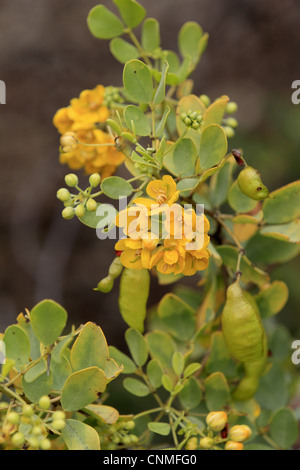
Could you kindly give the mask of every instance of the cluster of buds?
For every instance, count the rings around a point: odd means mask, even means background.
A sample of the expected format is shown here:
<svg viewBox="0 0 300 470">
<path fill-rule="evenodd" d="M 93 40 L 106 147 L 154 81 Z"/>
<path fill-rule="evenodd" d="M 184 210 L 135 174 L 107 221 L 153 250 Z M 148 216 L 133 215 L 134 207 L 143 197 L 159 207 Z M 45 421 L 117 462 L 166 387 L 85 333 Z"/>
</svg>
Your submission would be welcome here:
<svg viewBox="0 0 300 470">
<path fill-rule="evenodd" d="M 113 444 L 117 445 L 120 444 L 127 446 L 138 443 L 138 436 L 130 433 L 135 427 L 135 423 L 132 419 L 128 421 L 120 420 L 118 422 L 111 426 L 109 428 L 108 434 Z"/>
<path fill-rule="evenodd" d="M 195 130 L 198 130 L 203 120 L 203 117 L 201 113 L 196 111 L 194 111 L 194 112 L 190 110 L 186 113 L 182 113 L 180 116 L 181 121 L 189 128 L 191 128 Z"/>
<path fill-rule="evenodd" d="M 57 198 L 64 203 L 65 208 L 62 212 L 63 218 L 68 219 L 72 219 L 75 215 L 79 218 L 83 217 L 86 211 L 86 210 L 90 212 L 97 210 L 97 202 L 93 198 L 91 194 L 92 189 L 96 187 L 100 184 L 101 178 L 98 173 L 95 173 L 90 176 L 89 181 L 90 186 L 84 191 L 78 187 L 78 179 L 77 175 L 73 174 L 69 174 L 65 176 L 65 181 L 67 186 L 74 188 L 78 190 L 78 194 L 71 194 L 67 188 L 60 188 L 57 192 Z"/>
<path fill-rule="evenodd" d="M 106 106 L 107 108 L 111 108 L 113 104 L 120 104 L 124 103 L 124 100 L 120 94 L 118 88 L 111 86 L 105 88 L 103 100 L 103 106 Z"/>
<path fill-rule="evenodd" d="M 60 151 L 66 153 L 71 152 L 77 149 L 78 145 L 78 142 L 76 133 L 74 132 L 69 131 L 62 135 L 60 139 L 60 143 L 61 147 L 60 146 Z"/>
<path fill-rule="evenodd" d="M 232 117 L 228 117 L 223 119 L 222 125 L 227 137 L 229 138 L 233 138 L 235 134 L 235 129 L 238 125 L 238 122 L 236 118 Z M 238 106 L 236 102 L 231 101 L 227 104 L 226 109 L 226 113 L 229 114 L 233 114 L 238 110 Z"/>
<path fill-rule="evenodd" d="M 118 278 L 121 274 L 123 269 L 123 266 L 121 262 L 120 257 L 116 257 L 111 264 L 109 268 L 108 275 L 108 276 L 102 279 L 94 290 L 96 290 L 103 293 L 107 293 L 111 291 L 113 287 L 114 283 L 114 280 Z"/>
<path fill-rule="evenodd" d="M 65 426 L 65 413 L 61 411 L 50 412 L 51 404 L 50 397 L 45 395 L 40 398 L 37 404 L 25 404 L 21 407 L 17 407 L 13 410 L 8 411 L 4 419 L 3 432 L 9 434 L 12 446 L 16 448 L 19 448 L 35 450 L 51 450 L 51 441 L 47 438 L 49 429 L 56 431 L 61 431 Z"/>
<path fill-rule="evenodd" d="M 200 438 L 193 437 L 188 440 L 186 447 L 189 450 L 194 450 L 198 448 L 208 450 L 219 448 L 218 445 L 225 442 L 224 450 L 243 450 L 244 447 L 243 442 L 251 437 L 252 432 L 249 426 L 245 425 L 235 425 L 227 432 L 228 422 L 228 417 L 226 412 L 220 411 L 209 412 L 206 418 L 207 430 L 207 435 Z M 216 436 L 215 433 L 219 433 Z"/>
</svg>

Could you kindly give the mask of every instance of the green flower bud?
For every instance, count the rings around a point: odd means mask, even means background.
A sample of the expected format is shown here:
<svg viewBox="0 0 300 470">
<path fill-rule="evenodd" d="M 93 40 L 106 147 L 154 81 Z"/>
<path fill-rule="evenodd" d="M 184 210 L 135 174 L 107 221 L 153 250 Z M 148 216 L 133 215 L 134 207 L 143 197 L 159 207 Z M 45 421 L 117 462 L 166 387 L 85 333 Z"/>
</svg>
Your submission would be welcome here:
<svg viewBox="0 0 300 470">
<path fill-rule="evenodd" d="M 193 112 L 189 115 L 189 117 L 191 120 L 195 120 L 196 119 L 198 115 L 197 111 Z"/>
<path fill-rule="evenodd" d="M 7 422 L 9 422 L 11 424 L 16 425 L 20 422 L 20 418 L 19 414 L 13 411 L 12 411 L 7 414 Z"/>
<path fill-rule="evenodd" d="M 97 202 L 93 199 L 91 198 L 87 200 L 86 206 L 87 210 L 91 212 L 95 211 L 97 208 Z"/>
<path fill-rule="evenodd" d="M 203 437 L 205 438 L 201 438 L 199 442 L 199 446 L 203 449 L 211 449 L 214 443 L 212 438 L 208 437 Z"/>
<path fill-rule="evenodd" d="M 114 283 L 114 279 L 110 276 L 107 276 L 107 277 L 103 279 L 99 282 L 97 286 L 97 290 L 103 293 L 107 293 L 111 291 L 113 287 Z"/>
<path fill-rule="evenodd" d="M 40 444 L 40 449 L 43 450 L 50 450 L 51 448 L 51 442 L 50 440 L 46 438 L 46 439 L 41 440 L 39 446 Z"/>
<path fill-rule="evenodd" d="M 230 439 L 235 442 L 243 442 L 251 437 L 252 433 L 252 431 L 249 426 L 245 425 L 236 425 L 231 428 L 231 429 L 229 433 L 229 439 Z"/>
<path fill-rule="evenodd" d="M 217 432 L 223 430 L 227 422 L 228 418 L 226 413 L 222 411 L 214 411 L 216 412 L 211 412 L 207 415 L 206 420 L 206 422 L 210 429 Z"/>
<path fill-rule="evenodd" d="M 198 446 L 198 439 L 195 437 L 193 437 L 191 438 L 187 441 L 186 447 L 185 445 L 186 450 L 196 450 Z"/>
<path fill-rule="evenodd" d="M 238 126 L 238 122 L 237 119 L 236 119 L 232 117 L 225 119 L 226 126 L 227 125 L 232 128 L 236 128 Z"/>
<path fill-rule="evenodd" d="M 203 120 L 203 116 L 200 114 L 199 113 L 196 119 L 196 121 L 200 124 Z"/>
<path fill-rule="evenodd" d="M 33 449 L 38 449 L 39 447 L 40 442 L 38 438 L 36 437 L 30 437 L 28 440 L 30 447 L 35 448 Z"/>
<path fill-rule="evenodd" d="M 64 420 L 59 419 L 55 419 L 52 423 L 52 427 L 57 430 L 60 431 L 64 428 L 66 424 Z"/>
<path fill-rule="evenodd" d="M 128 421 L 125 424 L 124 428 L 127 430 L 131 430 L 135 428 L 135 422 L 132 420 Z"/>
<path fill-rule="evenodd" d="M 65 420 L 66 416 L 64 412 L 60 410 L 56 411 L 52 414 L 52 419 L 53 421 L 58 420 Z"/>
<path fill-rule="evenodd" d="M 210 98 L 206 95 L 205 96 L 204 94 L 200 96 L 200 99 L 205 106 L 208 107 L 211 103 L 211 102 Z"/>
<path fill-rule="evenodd" d="M 199 123 L 195 121 L 196 122 L 193 122 L 191 127 L 193 128 L 191 129 L 198 130 L 200 126 L 200 124 Z"/>
<path fill-rule="evenodd" d="M 232 101 L 228 103 L 226 107 L 226 111 L 228 114 L 232 114 L 236 112 L 238 110 L 238 106 L 236 102 L 235 102 Z"/>
<path fill-rule="evenodd" d="M 37 436 L 41 435 L 42 431 L 42 430 L 41 426 L 34 426 L 31 431 L 31 432 L 33 436 Z"/>
<path fill-rule="evenodd" d="M 123 444 L 125 445 L 129 445 L 131 442 L 131 440 L 129 436 L 127 435 L 125 435 L 122 439 Z"/>
<path fill-rule="evenodd" d="M 109 276 L 110 276 L 114 279 L 115 279 L 122 274 L 123 266 L 121 262 L 120 257 L 116 257 L 113 261 L 109 268 Z"/>
<path fill-rule="evenodd" d="M 255 200 L 261 200 L 265 199 L 269 196 L 269 192 L 266 186 L 262 182 L 259 173 L 253 168 L 249 166 L 243 169 L 240 173 L 238 177 L 238 186 L 242 193 L 251 198 Z"/>
<path fill-rule="evenodd" d="M 65 176 L 65 181 L 67 185 L 67 186 L 72 187 L 76 187 L 74 186 L 78 185 L 78 178 L 76 174 L 72 174 L 72 173 Z"/>
<path fill-rule="evenodd" d="M 20 447 L 24 444 L 25 440 L 25 438 L 24 434 L 20 432 L 16 432 L 12 437 L 12 439 L 11 439 L 14 446 L 19 447 Z"/>
<path fill-rule="evenodd" d="M 186 119 L 185 117 L 184 123 L 186 126 L 190 126 L 192 123 L 191 119 L 188 117 Z"/>
<path fill-rule="evenodd" d="M 229 138 L 233 138 L 235 136 L 235 132 L 233 128 L 229 126 L 224 126 L 223 128 L 228 139 Z"/>
<path fill-rule="evenodd" d="M 40 408 L 44 409 L 45 410 L 49 410 L 50 406 L 51 406 L 51 402 L 49 396 L 45 395 L 40 398 L 38 403 Z"/>
<path fill-rule="evenodd" d="M 29 417 L 33 416 L 34 412 L 33 407 L 30 405 L 27 404 L 22 407 L 22 415 L 25 417 Z"/>
<path fill-rule="evenodd" d="M 70 220 L 74 217 L 75 213 L 74 209 L 71 207 L 65 207 L 67 208 L 63 209 L 62 213 L 62 217 L 65 219 Z"/>
<path fill-rule="evenodd" d="M 97 173 L 92 174 L 89 178 L 89 182 L 90 186 L 94 187 L 93 188 L 98 186 L 100 184 L 101 180 L 101 178 L 99 174 Z"/>
<path fill-rule="evenodd" d="M 187 117 L 187 114 L 185 113 L 181 113 L 180 118 L 183 122 L 184 122 Z"/>
<path fill-rule="evenodd" d="M 83 205 L 81 204 L 80 204 L 76 206 L 75 211 L 75 215 L 80 218 L 84 216 L 85 212 L 85 209 Z"/>
<path fill-rule="evenodd" d="M 137 435 L 132 434 L 129 436 L 130 438 L 131 443 L 135 444 L 136 443 L 137 443 L 139 439 Z"/>
<path fill-rule="evenodd" d="M 60 188 L 57 192 L 56 196 L 58 197 L 56 198 L 63 202 L 65 202 L 69 200 L 70 198 L 70 192 L 65 188 Z"/>
</svg>

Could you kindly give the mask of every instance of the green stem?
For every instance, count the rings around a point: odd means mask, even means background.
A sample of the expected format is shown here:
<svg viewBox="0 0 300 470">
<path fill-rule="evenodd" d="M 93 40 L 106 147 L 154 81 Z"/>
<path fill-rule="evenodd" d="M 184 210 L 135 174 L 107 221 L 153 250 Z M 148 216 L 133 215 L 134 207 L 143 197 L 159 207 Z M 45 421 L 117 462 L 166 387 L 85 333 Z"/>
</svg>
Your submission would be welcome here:
<svg viewBox="0 0 300 470">
<path fill-rule="evenodd" d="M 145 60 L 146 64 L 152 68 L 152 66 L 151 62 L 148 57 L 146 52 L 141 45 L 133 31 L 132 31 L 130 27 L 123 32 L 126 32 L 129 36 L 131 40 L 138 50 L 142 58 Z"/>
</svg>

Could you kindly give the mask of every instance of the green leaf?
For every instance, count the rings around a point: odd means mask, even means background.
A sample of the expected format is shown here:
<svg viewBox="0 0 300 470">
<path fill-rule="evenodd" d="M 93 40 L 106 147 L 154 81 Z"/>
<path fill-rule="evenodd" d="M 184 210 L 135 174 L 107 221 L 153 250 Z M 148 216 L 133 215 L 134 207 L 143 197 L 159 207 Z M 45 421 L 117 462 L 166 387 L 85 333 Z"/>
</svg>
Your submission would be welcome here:
<svg viewBox="0 0 300 470">
<path fill-rule="evenodd" d="M 114 408 L 110 406 L 105 405 L 101 405 L 91 404 L 84 408 L 84 411 L 94 418 L 101 421 L 101 422 L 105 422 L 107 424 L 114 424 L 119 418 L 119 412 Z"/>
<path fill-rule="evenodd" d="M 139 366 L 143 366 L 146 362 L 148 358 L 148 345 L 146 341 L 140 332 L 132 328 L 131 328 L 126 331 L 125 335 L 125 339 L 131 354 L 133 358 L 135 363 Z"/>
<path fill-rule="evenodd" d="M 151 134 L 151 130 L 149 122 L 147 118 L 143 112 L 137 107 L 132 105 L 126 107 L 124 113 L 124 117 L 127 124 L 129 128 L 132 132 L 136 132 L 137 135 L 144 136 L 148 136 Z M 133 121 L 133 126 L 132 124 Z"/>
<path fill-rule="evenodd" d="M 121 38 L 115 38 L 111 40 L 110 45 L 110 50 L 112 54 L 120 63 L 124 64 L 129 61 L 135 59 L 137 59 L 140 55 L 140 54 L 137 48 L 133 45 Z"/>
<path fill-rule="evenodd" d="M 165 436 L 169 435 L 171 428 L 169 424 L 167 423 L 150 422 L 148 425 L 149 430 L 157 434 Z"/>
<path fill-rule="evenodd" d="M 161 103 L 165 98 L 165 93 L 166 79 L 169 67 L 168 63 L 165 61 L 163 64 L 160 82 L 156 91 L 153 101 L 154 105 L 157 105 Z"/>
<path fill-rule="evenodd" d="M 10 325 L 6 330 L 4 334 L 3 340 L 5 344 L 6 350 L 6 358 L 15 361 L 15 367 L 18 369 L 28 363 L 30 354 L 30 344 L 29 339 L 27 335 L 23 329 L 19 326 L 15 325 Z"/>
<path fill-rule="evenodd" d="M 211 351 L 205 367 L 207 372 L 210 374 L 217 372 L 222 372 L 225 376 L 230 377 L 234 377 L 236 372 L 235 362 L 230 356 L 227 349 L 222 332 L 219 331 L 214 333 L 211 339 Z"/>
<path fill-rule="evenodd" d="M 288 299 L 289 293 L 287 285 L 282 281 L 275 281 L 269 286 L 268 286 L 262 290 L 255 296 L 255 300 L 259 309 L 262 318 L 266 318 L 275 315 L 283 309 Z"/>
<path fill-rule="evenodd" d="M 169 66 L 169 73 L 176 73 L 178 70 L 180 66 L 180 61 L 178 56 L 174 51 L 170 50 L 165 50 L 163 51 L 162 52 L 162 58 L 168 62 Z"/>
<path fill-rule="evenodd" d="M 252 282 L 260 286 L 264 286 L 269 280 L 269 275 L 260 269 L 252 265 L 254 264 L 250 261 L 254 261 L 247 248 L 246 252 L 251 260 L 244 256 L 242 257 L 241 264 L 240 268 L 243 274 L 242 279 L 244 283 Z M 238 249 L 232 246 L 228 245 L 223 245 L 216 248 L 222 259 L 224 264 L 230 268 L 234 273 L 237 265 Z"/>
<path fill-rule="evenodd" d="M 167 374 L 163 374 L 162 379 L 162 385 L 166 391 L 171 392 L 172 392 L 173 388 L 173 383 L 171 379 Z"/>
<path fill-rule="evenodd" d="M 167 333 L 160 331 L 154 331 L 146 334 L 146 339 L 149 345 L 150 353 L 152 357 L 160 362 L 164 369 L 172 369 L 172 356 L 175 351 L 175 347 L 174 343 L 171 338 Z"/>
<path fill-rule="evenodd" d="M 197 178 L 187 178 L 180 180 L 177 184 L 177 190 L 180 190 L 180 195 L 183 197 L 188 196 L 189 193 L 196 188 L 196 187 L 199 183 L 199 179 Z"/>
<path fill-rule="evenodd" d="M 299 245 L 289 243 L 284 241 L 278 240 L 268 237 L 263 236 L 259 234 L 255 234 L 249 241 L 246 246 L 247 255 L 253 262 L 259 265 L 263 265 L 275 263 L 285 263 L 289 261 L 298 255 L 300 251 Z"/>
<path fill-rule="evenodd" d="M 200 143 L 200 152 L 199 154 L 201 170 L 205 170 L 219 164 L 223 158 L 226 154 L 228 147 L 227 138 L 225 132 L 222 127 L 216 124 L 212 124 L 206 127 L 205 127 L 202 133 Z"/>
<path fill-rule="evenodd" d="M 214 207 L 219 207 L 226 201 L 231 183 L 232 177 L 233 161 L 227 161 L 219 171 L 213 175 L 210 181 L 211 199 Z"/>
<path fill-rule="evenodd" d="M 42 395 L 48 395 L 52 387 L 52 380 L 53 382 L 51 371 L 48 376 L 46 371 L 32 382 L 28 383 L 23 375 L 22 381 L 22 385 L 25 396 L 32 402 L 36 404 Z"/>
<path fill-rule="evenodd" d="M 111 358 L 110 359 L 106 361 L 103 371 L 104 371 L 106 379 L 109 381 L 113 380 L 115 378 L 121 373 L 123 372 L 124 368 L 123 364 L 119 366 L 115 360 Z"/>
<path fill-rule="evenodd" d="M 170 108 L 167 106 L 166 105 L 164 112 L 160 121 L 157 126 L 155 131 L 155 135 L 156 137 L 160 137 L 163 133 L 164 132 L 167 120 L 170 113 Z"/>
<path fill-rule="evenodd" d="M 148 52 L 152 52 L 160 46 L 160 27 L 159 23 L 156 19 L 152 18 L 147 18 L 144 22 L 143 24 L 141 36 L 141 43 L 144 50 Z"/>
<path fill-rule="evenodd" d="M 66 419 L 66 425 L 62 432 L 62 436 L 68 449 L 71 450 L 100 450 L 100 439 L 98 434 L 96 430 L 90 426 L 77 420 L 71 419 Z"/>
<path fill-rule="evenodd" d="M 178 40 L 179 49 L 183 57 L 190 56 L 195 63 L 198 59 L 199 55 L 199 43 L 201 38 L 203 34 L 203 31 L 199 24 L 191 21 L 184 24 L 179 31 Z"/>
<path fill-rule="evenodd" d="M 27 383 L 31 383 L 32 382 L 47 371 L 47 365 L 45 360 L 43 359 L 37 363 L 37 364 L 32 367 L 25 373 L 24 377 Z"/>
<path fill-rule="evenodd" d="M 292 220 L 300 217 L 300 181 L 296 181 L 274 191 L 270 194 L 270 198 L 266 199 L 263 204 L 264 219 L 266 223 L 271 224 L 280 224 L 288 222 Z"/>
<path fill-rule="evenodd" d="M 53 349 L 51 354 L 51 358 L 55 360 L 56 362 L 60 362 L 62 360 L 67 347 L 71 343 L 74 338 L 73 334 L 70 334 L 57 343 L 57 344 Z"/>
<path fill-rule="evenodd" d="M 282 361 L 286 361 L 287 358 L 290 357 L 291 350 L 292 338 L 290 333 L 288 329 L 282 325 L 278 324 L 272 333 L 269 342 L 269 347 L 272 353 L 272 357 L 276 360 Z"/>
<path fill-rule="evenodd" d="M 300 244 L 300 218 L 291 222 L 283 224 L 277 225 L 268 225 L 263 227 L 260 231 L 261 234 L 267 237 L 271 237 L 280 240 L 287 241 L 285 242 Z"/>
<path fill-rule="evenodd" d="M 273 363 L 271 369 L 261 378 L 258 390 L 255 396 L 255 398 L 262 407 L 269 410 L 275 410 L 286 405 L 289 397 L 287 385 L 285 381 L 285 375 L 276 363 Z"/>
<path fill-rule="evenodd" d="M 43 345 L 46 346 L 53 344 L 61 334 L 66 324 L 67 320 L 67 314 L 66 310 L 57 303 L 51 300 L 44 300 L 39 303 L 32 309 L 30 314 L 32 329 L 36 336 Z"/>
<path fill-rule="evenodd" d="M 133 193 L 133 188 L 130 183 L 129 183 L 124 179 L 120 177 L 116 176 L 113 176 L 105 178 L 101 185 L 101 189 L 105 195 L 111 198 L 112 199 L 117 199 L 129 196 Z"/>
<path fill-rule="evenodd" d="M 210 411 L 216 411 L 221 410 L 226 403 L 230 397 L 229 387 L 226 379 L 223 373 L 219 372 L 216 372 L 205 379 L 205 390 L 206 388 L 205 397 L 207 406 Z"/>
<path fill-rule="evenodd" d="M 149 395 L 150 391 L 146 384 L 145 384 L 139 380 L 132 378 L 127 378 L 123 381 L 123 385 L 126 390 L 132 394 L 139 397 L 144 397 Z"/>
<path fill-rule="evenodd" d="M 143 6 L 138 3 L 137 1 L 133 0 L 113 0 L 116 5 L 117 6 L 123 20 L 129 28 L 134 28 L 140 24 L 145 17 L 146 11 Z"/>
<path fill-rule="evenodd" d="M 75 371 L 92 367 L 98 367 L 104 370 L 106 362 L 109 360 L 109 354 L 106 339 L 101 328 L 92 322 L 89 322 L 85 324 L 76 340 L 72 346 L 70 358 L 73 369 Z"/>
<path fill-rule="evenodd" d="M 123 365 L 124 367 L 123 373 L 126 374 L 131 374 L 135 372 L 136 370 L 136 366 L 132 360 L 126 355 L 113 346 L 109 346 L 109 352 L 111 357 L 116 361 L 119 366 Z"/>
<path fill-rule="evenodd" d="M 61 400 L 62 406 L 65 411 L 76 411 L 83 408 L 97 399 L 100 393 L 103 393 L 106 387 L 107 381 L 103 371 L 96 367 L 91 367 L 73 373 L 69 376 L 62 390 L 62 395 Z"/>
<path fill-rule="evenodd" d="M 147 103 L 151 102 L 153 95 L 153 84 L 152 75 L 148 67 L 142 62 L 138 60 L 132 60 L 127 62 L 124 68 L 123 75 L 123 81 L 126 92 L 136 101 L 139 103 Z"/>
<path fill-rule="evenodd" d="M 41 357 L 41 349 L 39 340 L 37 338 L 34 333 L 30 322 L 27 321 L 23 314 L 20 314 L 17 319 L 18 321 L 18 326 L 20 326 L 28 336 L 30 343 L 30 359 L 34 361 Z"/>
<path fill-rule="evenodd" d="M 60 391 L 64 386 L 67 379 L 71 374 L 72 372 L 72 368 L 69 361 L 68 360 L 65 356 L 63 356 L 61 361 L 57 362 L 52 358 L 51 357 L 50 368 L 53 378 L 52 388 L 55 390 Z"/>
<path fill-rule="evenodd" d="M 113 223 L 116 217 L 117 213 L 116 209 L 112 205 L 108 204 L 97 204 L 97 209 L 94 211 L 86 211 L 83 217 L 78 219 L 85 225 L 91 228 L 98 229 L 104 228 L 106 226 L 110 226 L 111 223 Z"/>
<path fill-rule="evenodd" d="M 162 384 L 163 369 L 158 360 L 154 359 L 153 359 L 147 363 L 147 375 L 150 383 L 153 388 L 158 389 Z"/>
<path fill-rule="evenodd" d="M 185 368 L 184 373 L 184 378 L 186 378 L 192 375 L 197 372 L 197 371 L 201 369 L 201 367 L 202 367 L 200 363 L 191 363 Z"/>
<path fill-rule="evenodd" d="M 228 200 L 229 204 L 236 212 L 241 213 L 246 213 L 252 211 L 257 205 L 257 201 L 254 200 L 245 195 L 240 191 L 237 180 L 232 184 L 232 185 L 229 191 Z"/>
<path fill-rule="evenodd" d="M 137 270 L 125 268 L 121 276 L 119 300 L 119 306 L 121 314 L 124 320 L 129 326 L 142 332 L 144 329 L 144 322 L 146 315 L 146 307 L 149 293 L 150 283 L 150 278 L 149 271 L 145 269 Z"/>
<path fill-rule="evenodd" d="M 271 422 L 270 427 L 270 436 L 280 447 L 284 449 L 288 449 L 296 442 L 298 435 L 298 427 L 297 422 L 293 413 L 291 409 L 287 408 L 284 408 L 277 411 L 274 415 Z"/>
<path fill-rule="evenodd" d="M 190 377 L 184 386 L 184 387 L 180 392 L 179 397 L 184 409 L 192 409 L 197 407 L 200 403 L 202 399 L 202 392 L 199 384 L 196 378 L 194 377 Z"/>
<path fill-rule="evenodd" d="M 205 112 L 203 116 L 203 119 L 205 127 L 212 124 L 217 124 L 221 125 L 226 109 L 227 104 L 229 100 L 228 96 L 223 96 L 219 98 L 208 107 Z"/>
<path fill-rule="evenodd" d="M 117 16 L 114 14 L 103 5 L 98 5 L 90 10 L 87 20 L 88 27 L 93 36 L 100 39 L 110 39 L 120 35 L 123 33 L 124 26 Z"/>
<path fill-rule="evenodd" d="M 170 333 L 180 340 L 185 341 L 191 338 L 195 332 L 196 326 L 195 311 L 187 304 L 181 299 L 175 295 L 171 293 L 166 294 L 160 302 L 158 308 L 158 315 L 162 320 L 167 327 Z"/>
<path fill-rule="evenodd" d="M 177 351 L 173 354 L 172 361 L 172 366 L 175 373 L 179 376 L 181 375 L 184 369 L 184 365 L 185 361 L 184 357 L 182 353 L 178 351 Z"/>
<path fill-rule="evenodd" d="M 178 104 L 176 111 L 176 121 L 177 129 L 180 136 L 186 131 L 186 126 L 182 121 L 180 117 L 182 113 L 188 113 L 189 111 L 196 112 L 200 114 L 204 114 L 206 108 L 205 107 L 200 99 L 195 95 L 188 95 L 181 98 Z M 195 130 L 191 129 L 187 132 L 186 136 L 192 139 L 195 143 L 197 150 L 199 147 L 200 140 L 201 138 L 201 134 Z"/>
<path fill-rule="evenodd" d="M 195 173 L 195 166 L 197 158 L 197 150 L 195 145 L 193 141 L 189 138 L 185 138 L 174 145 L 173 156 L 173 161 L 174 167 L 178 175 L 182 177 L 186 176 L 190 176 Z"/>
</svg>

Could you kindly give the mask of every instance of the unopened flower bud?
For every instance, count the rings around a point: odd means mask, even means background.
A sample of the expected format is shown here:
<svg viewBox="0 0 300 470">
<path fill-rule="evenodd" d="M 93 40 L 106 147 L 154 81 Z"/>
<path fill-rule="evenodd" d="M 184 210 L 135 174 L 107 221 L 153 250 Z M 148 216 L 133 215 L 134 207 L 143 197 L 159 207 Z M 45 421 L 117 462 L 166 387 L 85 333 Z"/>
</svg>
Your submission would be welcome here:
<svg viewBox="0 0 300 470">
<path fill-rule="evenodd" d="M 245 425 L 236 425 L 231 428 L 231 429 L 229 433 L 229 437 L 232 441 L 237 442 L 243 442 L 251 437 L 252 433 L 252 432 L 249 426 Z"/>
<path fill-rule="evenodd" d="M 228 103 L 226 107 L 226 111 L 228 114 L 232 114 L 236 112 L 238 110 L 238 106 L 236 102 L 235 102 L 232 101 Z"/>
<path fill-rule="evenodd" d="M 56 196 L 60 201 L 65 202 L 69 200 L 70 198 L 70 192 L 65 188 L 60 188 L 57 192 Z"/>
<path fill-rule="evenodd" d="M 200 99 L 205 106 L 207 107 L 209 106 L 211 102 L 210 98 L 206 95 L 202 95 L 201 94 Z"/>
<path fill-rule="evenodd" d="M 43 450 L 50 450 L 51 448 L 51 442 L 50 440 L 46 438 L 46 439 L 41 440 L 40 443 L 40 449 Z"/>
<path fill-rule="evenodd" d="M 91 212 L 95 211 L 97 208 L 97 202 L 93 199 L 91 198 L 87 200 L 86 206 L 87 210 Z"/>
<path fill-rule="evenodd" d="M 201 438 L 199 444 L 202 449 L 211 449 L 214 443 L 212 438 L 208 437 L 203 437 L 205 438 Z"/>
<path fill-rule="evenodd" d="M 74 186 L 78 185 L 78 178 L 76 174 L 73 174 L 71 173 L 65 176 L 65 181 L 67 185 L 67 186 L 72 187 L 76 187 Z"/>
<path fill-rule="evenodd" d="M 60 139 L 60 143 L 64 152 L 69 152 L 76 149 L 78 145 L 77 137 L 75 133 L 73 132 L 68 132 L 64 134 L 63 134 Z"/>
<path fill-rule="evenodd" d="M 233 138 L 235 134 L 235 132 L 233 128 L 229 126 L 224 126 L 223 128 L 228 139 L 229 138 Z"/>
<path fill-rule="evenodd" d="M 243 450 L 244 447 L 242 443 L 240 443 L 232 441 L 228 441 L 225 445 L 225 450 Z"/>
<path fill-rule="evenodd" d="M 185 445 L 186 450 L 196 450 L 198 446 L 198 439 L 195 437 L 193 437 L 191 438 L 187 441 L 186 447 Z"/>
<path fill-rule="evenodd" d="M 191 119 L 188 117 L 186 117 L 184 121 L 184 123 L 186 126 L 190 126 L 192 123 Z"/>
<path fill-rule="evenodd" d="M 214 412 L 211 412 L 207 415 L 206 420 L 207 425 L 212 429 L 212 430 L 217 432 L 222 430 L 225 426 L 227 422 L 228 418 L 226 413 L 222 411 L 218 411 Z"/>
<path fill-rule="evenodd" d="M 71 207 L 65 207 L 67 208 L 63 209 L 62 213 L 62 217 L 65 219 L 70 220 L 75 216 L 75 212 L 73 208 Z"/>
<path fill-rule="evenodd" d="M 20 432 L 16 432 L 12 437 L 12 439 L 11 439 L 14 446 L 19 447 L 20 447 L 24 444 L 25 440 L 25 438 L 24 434 Z"/>
<path fill-rule="evenodd" d="M 90 187 L 91 185 L 93 188 L 98 186 L 100 184 L 101 180 L 101 178 L 99 174 L 97 173 L 92 174 L 89 178 Z"/>
<path fill-rule="evenodd" d="M 80 218 L 84 216 L 85 212 L 85 209 L 83 205 L 81 204 L 80 204 L 76 206 L 75 211 L 75 215 Z"/>
<path fill-rule="evenodd" d="M 38 403 L 40 408 L 42 408 L 44 410 L 49 410 L 50 406 L 51 406 L 51 402 L 49 396 L 45 395 L 40 398 Z"/>
<path fill-rule="evenodd" d="M 234 117 L 230 117 L 225 120 L 226 125 L 232 128 L 236 128 L 238 126 L 238 122 L 237 119 L 233 118 Z"/>
<path fill-rule="evenodd" d="M 13 411 L 12 411 L 7 414 L 7 422 L 9 422 L 11 424 L 16 425 L 20 422 L 20 418 L 19 414 Z"/>
</svg>

